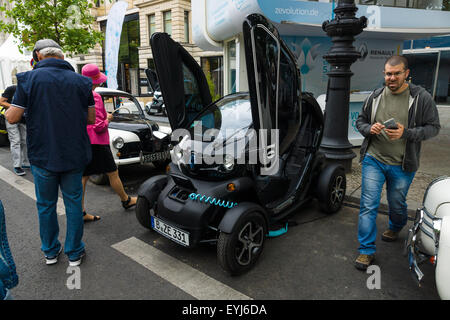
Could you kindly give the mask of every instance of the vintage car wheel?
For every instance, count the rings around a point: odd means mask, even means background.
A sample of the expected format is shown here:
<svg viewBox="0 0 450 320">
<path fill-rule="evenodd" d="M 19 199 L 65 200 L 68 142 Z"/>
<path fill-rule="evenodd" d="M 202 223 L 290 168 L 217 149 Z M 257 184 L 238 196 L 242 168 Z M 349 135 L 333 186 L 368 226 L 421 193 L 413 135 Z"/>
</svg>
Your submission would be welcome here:
<svg viewBox="0 0 450 320">
<path fill-rule="evenodd" d="M 107 175 L 105 174 L 94 174 L 96 175 L 91 175 L 89 178 L 89 180 L 93 183 L 97 185 L 105 185 L 109 183 L 109 180 Z"/>
<path fill-rule="evenodd" d="M 346 188 L 346 178 L 345 171 L 343 167 L 339 165 L 329 165 L 322 171 L 318 179 L 317 187 L 316 192 L 316 196 L 319 202 L 320 207 L 323 212 L 331 214 L 337 212 L 341 208 L 345 196 Z"/>
<path fill-rule="evenodd" d="M 0 133 L 0 147 L 7 146 L 9 143 L 8 135 L 6 134 L 4 134 Z"/>
<path fill-rule="evenodd" d="M 256 210 L 250 209 L 241 216 L 236 223 L 234 230 L 230 234 L 222 232 L 220 233 L 217 246 L 218 261 L 222 268 L 231 275 L 239 275 L 246 272 L 251 269 L 258 259 L 262 252 L 267 231 L 267 227 L 265 219 L 262 213 Z"/>
<path fill-rule="evenodd" d="M 136 214 L 136 217 L 139 223 L 144 227 L 148 229 L 152 229 L 151 220 L 151 216 L 150 211 L 151 207 L 149 202 L 145 197 L 139 196 L 138 197 L 135 210 Z"/>
</svg>

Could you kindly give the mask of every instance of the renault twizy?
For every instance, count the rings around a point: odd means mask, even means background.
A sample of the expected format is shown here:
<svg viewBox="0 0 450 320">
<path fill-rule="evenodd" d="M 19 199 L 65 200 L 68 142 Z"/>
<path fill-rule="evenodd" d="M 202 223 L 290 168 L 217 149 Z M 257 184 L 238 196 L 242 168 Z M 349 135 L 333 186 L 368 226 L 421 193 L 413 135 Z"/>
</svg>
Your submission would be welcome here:
<svg viewBox="0 0 450 320">
<path fill-rule="evenodd" d="M 201 243 L 212 243 L 217 245 L 218 260 L 223 269 L 234 276 L 248 271 L 255 263 L 261 254 L 266 238 L 271 230 L 280 223 L 285 224 L 286 219 L 312 198 L 317 198 L 322 209 L 329 213 L 338 211 L 342 205 L 346 188 L 346 179 L 343 167 L 338 165 L 326 165 L 323 154 L 319 150 L 324 124 L 322 111 L 313 96 L 300 91 L 301 86 L 299 70 L 294 56 L 280 37 L 276 28 L 261 15 L 253 14 L 248 16 L 243 24 L 244 40 L 249 92 L 230 94 L 212 103 L 207 81 L 200 66 L 181 46 L 165 33 L 154 33 L 151 39 L 154 61 L 169 120 L 173 131 L 172 163 L 167 175 L 154 176 L 143 183 L 138 191 L 136 217 L 141 224 L 186 247 L 193 247 Z"/>
</svg>

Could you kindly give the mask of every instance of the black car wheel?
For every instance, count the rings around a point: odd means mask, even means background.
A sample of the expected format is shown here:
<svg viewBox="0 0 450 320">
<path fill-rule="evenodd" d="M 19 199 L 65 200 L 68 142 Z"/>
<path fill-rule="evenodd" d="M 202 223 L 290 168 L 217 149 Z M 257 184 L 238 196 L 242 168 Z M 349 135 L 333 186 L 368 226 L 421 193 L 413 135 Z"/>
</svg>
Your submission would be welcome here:
<svg viewBox="0 0 450 320">
<path fill-rule="evenodd" d="M 152 229 L 151 222 L 151 216 L 150 211 L 153 205 L 150 205 L 150 203 L 145 197 L 139 196 L 138 197 L 135 210 L 136 214 L 136 217 L 139 223 L 144 227 L 148 229 Z"/>
<path fill-rule="evenodd" d="M 346 178 L 345 171 L 343 167 L 339 165 L 329 165 L 322 171 L 318 179 L 316 195 L 319 202 L 320 207 L 323 212 L 331 214 L 337 212 L 341 207 L 345 196 L 346 190 Z"/>
<path fill-rule="evenodd" d="M 106 185 L 109 183 L 109 179 L 107 175 L 108 174 L 94 174 L 89 177 L 89 180 L 93 183 L 97 185 Z"/>
<path fill-rule="evenodd" d="M 262 213 L 254 210 L 249 210 L 240 217 L 235 226 L 233 232 L 229 234 L 222 232 L 220 233 L 217 246 L 217 253 L 219 262 L 223 269 L 232 275 L 238 275 L 246 272 L 251 269 L 258 259 L 262 252 L 267 231 L 267 225 Z"/>
</svg>

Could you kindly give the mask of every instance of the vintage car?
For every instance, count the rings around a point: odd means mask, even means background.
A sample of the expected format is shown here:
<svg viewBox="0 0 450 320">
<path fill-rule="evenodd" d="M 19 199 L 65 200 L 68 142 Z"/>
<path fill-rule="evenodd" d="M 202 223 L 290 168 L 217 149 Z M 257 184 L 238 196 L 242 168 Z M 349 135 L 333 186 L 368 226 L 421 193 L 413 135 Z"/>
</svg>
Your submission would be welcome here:
<svg viewBox="0 0 450 320">
<path fill-rule="evenodd" d="M 152 177 L 143 183 L 139 189 L 136 210 L 137 219 L 142 226 L 155 231 L 183 246 L 190 248 L 202 243 L 216 245 L 218 261 L 222 268 L 231 275 L 239 275 L 251 269 L 262 253 L 266 237 L 281 230 L 280 226 L 285 226 L 289 217 L 298 212 L 301 207 L 316 198 L 322 210 L 327 213 L 337 212 L 342 206 L 346 189 L 346 179 L 344 168 L 337 164 L 328 164 L 323 154 L 319 150 L 323 132 L 324 120 L 320 107 L 312 95 L 300 92 L 301 84 L 300 73 L 295 58 L 273 25 L 261 15 L 253 14 L 247 17 L 243 24 L 245 53 L 249 91 L 231 94 L 213 102 L 205 75 L 195 59 L 166 33 L 154 33 L 151 38 L 151 47 L 168 117 L 172 128 L 172 139 L 180 142 L 171 150 L 172 160 L 169 173 Z"/>
<path fill-rule="evenodd" d="M 106 111 L 114 115 L 114 119 L 110 122 L 108 127 L 110 139 L 110 147 L 117 166 L 151 162 L 156 166 L 165 166 L 170 156 L 169 149 L 171 128 L 167 126 L 160 125 L 149 117 L 143 110 L 140 104 L 134 96 L 126 92 L 107 88 L 99 87 L 96 90 L 102 97 Z M 90 179 L 94 184 L 104 184 L 108 182 L 107 176 L 104 174 L 91 176 Z"/>
<path fill-rule="evenodd" d="M 424 274 L 419 267 L 420 264 L 428 261 L 435 265 L 435 278 L 437 290 L 441 299 L 450 300 L 450 177 L 443 176 L 436 179 L 430 183 L 424 195 L 422 206 L 417 209 L 415 221 L 409 231 L 405 246 L 408 257 L 410 269 L 414 278 L 419 284 L 423 278 Z"/>
</svg>

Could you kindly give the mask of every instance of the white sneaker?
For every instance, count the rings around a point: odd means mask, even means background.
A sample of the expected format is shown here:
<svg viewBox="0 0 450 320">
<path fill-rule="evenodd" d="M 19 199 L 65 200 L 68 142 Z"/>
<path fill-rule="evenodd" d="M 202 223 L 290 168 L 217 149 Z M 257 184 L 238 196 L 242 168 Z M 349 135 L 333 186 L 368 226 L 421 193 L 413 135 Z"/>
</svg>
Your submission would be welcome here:
<svg viewBox="0 0 450 320">
<path fill-rule="evenodd" d="M 48 265 L 52 265 L 57 263 L 58 261 L 59 255 L 60 255 L 62 251 L 62 247 L 61 246 L 58 252 L 55 256 L 45 256 L 46 264 Z"/>
<path fill-rule="evenodd" d="M 84 250 L 79 257 L 79 258 L 75 260 L 70 260 L 69 258 L 69 266 L 71 266 L 72 267 L 81 265 L 82 261 L 86 254 Z"/>
</svg>

